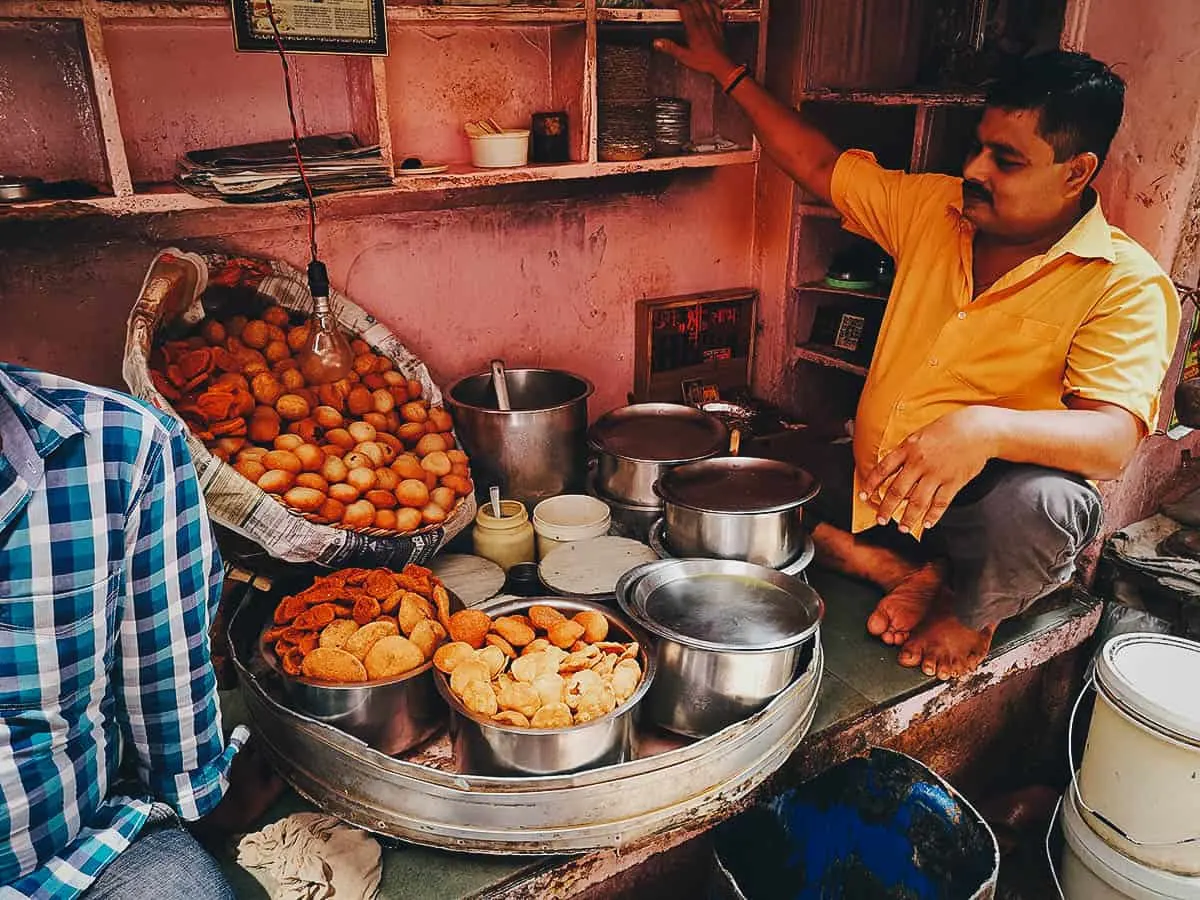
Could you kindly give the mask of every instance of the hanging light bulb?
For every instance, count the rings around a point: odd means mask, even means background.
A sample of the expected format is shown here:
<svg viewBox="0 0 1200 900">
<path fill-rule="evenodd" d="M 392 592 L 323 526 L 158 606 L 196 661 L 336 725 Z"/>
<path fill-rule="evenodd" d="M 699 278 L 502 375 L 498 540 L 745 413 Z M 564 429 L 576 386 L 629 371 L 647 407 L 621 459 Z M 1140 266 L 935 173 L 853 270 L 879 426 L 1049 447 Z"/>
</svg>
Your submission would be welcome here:
<svg viewBox="0 0 1200 900">
<path fill-rule="evenodd" d="M 323 263 L 314 259 L 308 266 L 309 287 L 313 298 L 313 309 L 308 338 L 299 355 L 299 369 L 309 384 L 326 384 L 345 378 L 350 372 L 353 362 L 353 355 L 347 339 L 338 326 L 330 307 L 328 274 Z"/>
<path fill-rule="evenodd" d="M 283 45 L 271 0 L 265 0 L 275 45 L 280 58 L 284 76 L 285 95 L 293 139 L 292 146 L 308 206 L 308 235 L 311 257 L 307 272 L 310 292 L 313 299 L 313 310 L 308 337 L 298 356 L 300 370 L 309 385 L 327 384 L 346 377 L 352 369 L 353 354 L 346 338 L 338 326 L 330 307 L 329 296 L 330 291 L 328 274 L 325 265 L 319 260 L 316 233 L 316 206 L 314 193 L 305 170 L 300 149 L 300 136 L 295 111 L 289 64 Z"/>
</svg>

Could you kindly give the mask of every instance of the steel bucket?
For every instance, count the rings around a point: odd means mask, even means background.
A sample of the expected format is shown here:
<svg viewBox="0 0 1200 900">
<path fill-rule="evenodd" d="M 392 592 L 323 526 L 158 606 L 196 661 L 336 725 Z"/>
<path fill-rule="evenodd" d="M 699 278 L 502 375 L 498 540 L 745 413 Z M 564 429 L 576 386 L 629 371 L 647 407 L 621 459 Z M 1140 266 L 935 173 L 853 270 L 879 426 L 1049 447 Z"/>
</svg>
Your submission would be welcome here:
<svg viewBox="0 0 1200 900">
<path fill-rule="evenodd" d="M 506 374 L 511 410 L 499 410 L 490 371 L 465 377 L 449 388 L 447 399 L 459 438 L 470 458 L 477 491 L 484 497 L 489 486 L 498 483 L 504 496 L 521 501 L 529 510 L 542 500 L 561 493 L 583 493 L 587 483 L 587 401 L 594 389 L 589 379 L 561 370 L 539 369 L 508 369 Z"/>
</svg>

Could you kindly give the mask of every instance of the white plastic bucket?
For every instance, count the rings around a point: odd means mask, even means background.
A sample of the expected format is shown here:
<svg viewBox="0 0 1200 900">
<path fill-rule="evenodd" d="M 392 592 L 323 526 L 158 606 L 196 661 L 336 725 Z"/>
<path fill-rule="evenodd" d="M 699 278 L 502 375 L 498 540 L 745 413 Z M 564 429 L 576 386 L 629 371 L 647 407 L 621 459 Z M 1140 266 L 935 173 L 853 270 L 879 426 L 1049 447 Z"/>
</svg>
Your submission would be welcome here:
<svg viewBox="0 0 1200 900">
<path fill-rule="evenodd" d="M 478 168 L 524 167 L 528 161 L 530 130 L 524 130 L 509 130 L 499 133 L 490 133 L 469 137 L 473 165 Z"/>
<path fill-rule="evenodd" d="M 533 524 L 537 539 L 538 557 L 543 560 L 552 550 L 563 544 L 602 536 L 608 533 L 611 522 L 611 511 L 606 503 L 588 495 L 563 494 L 542 501 L 534 508 Z"/>
<path fill-rule="evenodd" d="M 1200 873 L 1200 643 L 1156 634 L 1127 634 L 1111 639 L 1102 650 L 1096 665 L 1097 700 L 1073 798 L 1090 829 L 1121 854 L 1153 868 L 1191 877 Z"/>
<path fill-rule="evenodd" d="M 1142 864 L 1119 853 L 1092 831 L 1081 815 L 1072 790 L 1068 790 L 1062 804 L 1062 826 L 1065 842 L 1062 852 L 1059 879 L 1061 891 L 1066 900 L 1195 900 L 1200 897 L 1200 879 L 1168 873 Z"/>
</svg>

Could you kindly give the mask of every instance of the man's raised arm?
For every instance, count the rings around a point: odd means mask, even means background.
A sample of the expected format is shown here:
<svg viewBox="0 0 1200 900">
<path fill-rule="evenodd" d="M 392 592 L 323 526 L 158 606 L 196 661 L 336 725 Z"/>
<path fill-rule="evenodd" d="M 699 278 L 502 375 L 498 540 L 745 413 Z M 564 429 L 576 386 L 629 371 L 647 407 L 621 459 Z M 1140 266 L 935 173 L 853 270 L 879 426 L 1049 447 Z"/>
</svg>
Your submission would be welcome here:
<svg viewBox="0 0 1200 900">
<path fill-rule="evenodd" d="M 831 203 L 831 179 L 840 151 L 823 133 L 803 121 L 797 112 L 772 96 L 729 58 L 725 48 L 722 11 L 713 0 L 683 0 L 677 3 L 686 33 L 686 47 L 666 39 L 655 40 L 654 46 L 689 68 L 712 76 L 746 113 L 756 134 L 767 153 L 790 177 L 826 203 Z"/>
</svg>

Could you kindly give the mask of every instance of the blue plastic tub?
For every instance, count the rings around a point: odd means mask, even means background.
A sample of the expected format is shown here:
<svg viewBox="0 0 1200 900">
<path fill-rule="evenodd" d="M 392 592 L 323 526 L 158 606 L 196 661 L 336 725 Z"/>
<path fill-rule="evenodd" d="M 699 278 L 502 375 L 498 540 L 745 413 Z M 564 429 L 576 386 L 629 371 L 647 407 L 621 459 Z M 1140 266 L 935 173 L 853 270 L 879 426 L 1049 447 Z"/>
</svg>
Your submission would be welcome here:
<svg viewBox="0 0 1200 900">
<path fill-rule="evenodd" d="M 874 749 L 865 757 L 855 758 L 719 826 L 715 834 L 718 876 L 714 896 L 753 900 L 986 900 L 994 895 L 1000 857 L 993 833 L 976 811 L 946 782 L 914 759 L 893 751 Z"/>
</svg>

